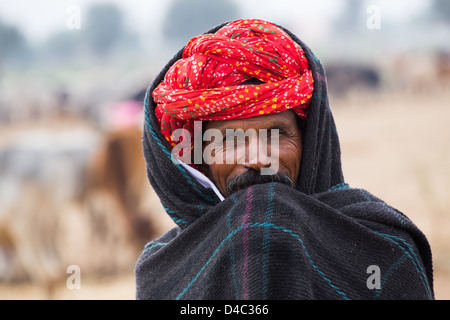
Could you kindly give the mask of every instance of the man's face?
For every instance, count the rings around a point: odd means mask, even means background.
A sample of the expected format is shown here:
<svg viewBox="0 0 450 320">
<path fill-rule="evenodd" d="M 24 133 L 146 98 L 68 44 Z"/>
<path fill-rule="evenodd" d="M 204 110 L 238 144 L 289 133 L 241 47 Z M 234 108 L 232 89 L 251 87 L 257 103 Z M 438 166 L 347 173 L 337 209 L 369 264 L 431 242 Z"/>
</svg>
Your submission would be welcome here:
<svg viewBox="0 0 450 320">
<path fill-rule="evenodd" d="M 233 161 L 225 160 L 220 163 L 211 163 L 206 169 L 208 176 L 216 185 L 223 195 L 227 197 L 235 192 L 255 184 L 264 183 L 274 181 L 285 183 L 294 187 L 298 177 L 302 153 L 302 135 L 296 120 L 296 115 L 291 109 L 280 113 L 243 119 L 220 120 L 207 122 L 203 130 L 218 129 L 222 134 L 224 141 L 212 141 L 204 144 L 204 149 L 213 142 L 216 146 L 220 145 L 224 154 L 231 151 L 226 147 L 227 133 L 240 129 L 246 132 L 256 132 L 256 137 L 252 136 L 243 143 L 234 142 L 234 147 L 231 152 L 234 152 Z M 264 174 L 269 167 L 276 168 L 275 174 Z M 261 142 L 266 142 L 267 148 L 261 148 Z M 238 154 L 244 154 L 245 158 L 239 159 Z M 280 133 L 277 140 L 276 132 Z M 274 142 L 278 140 L 278 145 Z"/>
</svg>

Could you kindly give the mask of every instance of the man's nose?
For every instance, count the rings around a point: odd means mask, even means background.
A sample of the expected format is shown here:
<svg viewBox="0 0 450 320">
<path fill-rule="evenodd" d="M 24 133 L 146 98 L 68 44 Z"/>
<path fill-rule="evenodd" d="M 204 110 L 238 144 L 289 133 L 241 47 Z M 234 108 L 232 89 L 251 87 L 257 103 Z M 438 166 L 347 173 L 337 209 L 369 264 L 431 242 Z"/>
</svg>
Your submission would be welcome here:
<svg viewBox="0 0 450 320">
<path fill-rule="evenodd" d="M 262 168 L 266 168 L 271 166 L 271 160 L 267 154 L 267 150 L 261 150 L 265 148 L 260 148 L 258 141 L 251 141 L 247 144 L 246 148 L 246 152 L 245 161 L 243 165 L 247 168 L 251 168 L 260 172 Z"/>
</svg>

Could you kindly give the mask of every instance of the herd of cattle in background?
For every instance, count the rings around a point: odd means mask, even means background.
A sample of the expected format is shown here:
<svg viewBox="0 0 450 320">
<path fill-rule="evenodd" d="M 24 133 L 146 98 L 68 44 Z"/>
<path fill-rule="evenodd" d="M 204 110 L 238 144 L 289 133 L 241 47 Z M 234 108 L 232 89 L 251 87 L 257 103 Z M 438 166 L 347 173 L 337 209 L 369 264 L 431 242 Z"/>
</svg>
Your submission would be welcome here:
<svg viewBox="0 0 450 320">
<path fill-rule="evenodd" d="M 0 130 L 0 284 L 22 281 L 29 281 L 39 286 L 49 293 L 67 278 L 66 269 L 69 265 L 77 265 L 84 275 L 108 275 L 132 270 L 139 254 L 147 242 L 157 237 L 174 225 L 161 206 L 147 179 L 141 145 L 142 129 L 142 111 L 142 93 L 114 106 L 115 111 L 126 108 L 135 108 L 133 112 L 121 111 L 116 118 L 116 125 L 105 126 L 98 123 L 107 122 L 103 116 L 106 107 L 102 109 L 93 103 L 77 104 L 68 92 L 52 93 L 40 100 L 37 95 L 22 96 L 20 101 L 0 99 L 0 127 L 10 128 L 11 134 L 5 129 Z M 397 60 L 392 60 L 386 69 L 352 64 L 325 64 L 330 95 L 337 99 L 352 91 L 374 91 L 388 88 L 394 92 L 398 90 L 417 93 L 424 92 L 442 84 L 448 88 L 450 83 L 450 54 L 442 52 L 431 59 L 403 56 Z M 78 121 L 76 126 L 61 129 L 63 123 L 77 117 L 84 122 Z M 54 119 L 55 125 L 45 125 L 49 119 Z"/>
<path fill-rule="evenodd" d="M 9 283 L 29 281 L 38 286 L 46 296 L 50 296 L 57 286 L 65 283 L 67 266 L 78 265 L 84 277 L 91 275 L 106 276 L 132 270 L 137 258 L 147 242 L 161 235 L 175 225 L 164 212 L 147 179 L 141 141 L 142 133 L 139 114 L 133 112 L 127 115 L 122 111 L 120 115 L 124 123 L 104 129 L 76 122 L 63 129 L 57 124 L 42 125 L 37 128 L 23 129 L 0 142 L 0 282 Z M 125 101 L 115 108 L 122 108 L 137 105 L 137 101 Z M 57 115 L 58 121 L 63 122 L 68 120 L 69 116 Z"/>
</svg>

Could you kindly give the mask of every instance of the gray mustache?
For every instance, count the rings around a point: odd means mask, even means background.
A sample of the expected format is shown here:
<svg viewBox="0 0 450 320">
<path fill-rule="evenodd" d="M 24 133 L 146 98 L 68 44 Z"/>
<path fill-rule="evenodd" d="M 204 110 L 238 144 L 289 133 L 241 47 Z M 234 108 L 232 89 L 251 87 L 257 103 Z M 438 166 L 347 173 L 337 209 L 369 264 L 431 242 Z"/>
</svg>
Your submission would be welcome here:
<svg viewBox="0 0 450 320">
<path fill-rule="evenodd" d="M 236 192 L 257 184 L 261 184 L 273 182 L 277 182 L 285 184 L 292 187 L 295 187 L 295 184 L 290 177 L 283 173 L 279 172 L 273 175 L 261 175 L 260 171 L 250 168 L 246 172 L 230 180 L 226 185 L 226 191 L 228 196 Z"/>
</svg>

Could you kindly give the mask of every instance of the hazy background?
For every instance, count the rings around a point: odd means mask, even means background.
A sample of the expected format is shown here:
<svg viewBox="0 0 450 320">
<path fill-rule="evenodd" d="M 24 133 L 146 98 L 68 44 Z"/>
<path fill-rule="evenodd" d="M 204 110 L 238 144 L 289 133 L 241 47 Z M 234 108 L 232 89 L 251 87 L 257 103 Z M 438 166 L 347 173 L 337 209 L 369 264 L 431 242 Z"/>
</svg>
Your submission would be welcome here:
<svg viewBox="0 0 450 320">
<path fill-rule="evenodd" d="M 290 0 L 200 0 L 130 1 L 0 0 L 0 299 L 134 299 L 134 265 L 145 243 L 160 235 L 173 225 L 161 208 L 145 177 L 140 144 L 143 92 L 168 60 L 192 37 L 226 21 L 242 18 L 262 18 L 286 27 L 306 43 L 323 63 L 327 72 L 331 105 L 340 135 L 345 176 L 351 186 L 365 188 L 408 215 L 429 238 L 434 255 L 436 297 L 442 299 L 450 299 L 450 212 L 450 131 L 448 127 L 450 112 L 450 2 L 443 0 L 326 0 L 312 1 Z M 81 272 L 79 276 L 68 266 L 77 266 Z"/>
</svg>

